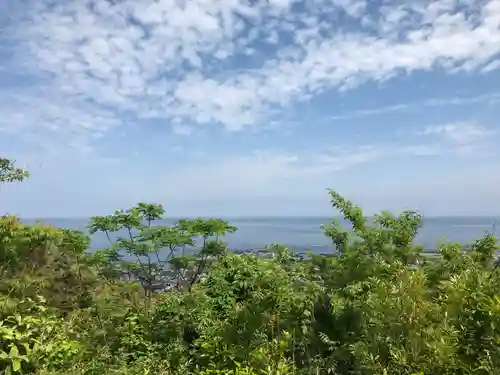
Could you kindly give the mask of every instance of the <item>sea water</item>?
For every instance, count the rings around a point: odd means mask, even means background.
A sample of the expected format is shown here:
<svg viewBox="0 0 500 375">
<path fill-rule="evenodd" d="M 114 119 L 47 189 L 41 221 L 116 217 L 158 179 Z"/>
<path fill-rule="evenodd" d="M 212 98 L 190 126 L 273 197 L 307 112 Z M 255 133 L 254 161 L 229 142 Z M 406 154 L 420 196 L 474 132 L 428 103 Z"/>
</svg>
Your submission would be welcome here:
<svg viewBox="0 0 500 375">
<path fill-rule="evenodd" d="M 231 249 L 240 250 L 262 249 L 267 245 L 277 243 L 285 245 L 298 252 L 309 250 L 315 253 L 328 253 L 334 250 L 330 239 L 325 236 L 321 228 L 321 224 L 326 224 L 330 222 L 329 218 L 319 217 L 248 217 L 244 218 L 226 218 L 230 224 L 238 227 L 238 231 L 227 235 L 224 239 Z M 414 243 L 424 246 L 427 251 L 432 251 L 437 248 L 438 243 L 448 241 L 469 244 L 480 237 L 486 232 L 494 231 L 495 218 L 489 217 L 442 217 L 424 219 L 422 227 Z M 86 231 L 89 219 L 40 219 L 38 220 L 61 227 Z M 109 246 L 106 236 L 100 232 L 91 236 L 92 242 L 89 250 L 103 249 Z M 178 219 L 171 218 L 154 223 L 161 225 L 173 225 Z M 31 224 L 37 220 L 22 220 Z M 497 235 L 500 235 L 499 227 Z M 117 237 L 114 233 L 112 238 Z"/>
</svg>

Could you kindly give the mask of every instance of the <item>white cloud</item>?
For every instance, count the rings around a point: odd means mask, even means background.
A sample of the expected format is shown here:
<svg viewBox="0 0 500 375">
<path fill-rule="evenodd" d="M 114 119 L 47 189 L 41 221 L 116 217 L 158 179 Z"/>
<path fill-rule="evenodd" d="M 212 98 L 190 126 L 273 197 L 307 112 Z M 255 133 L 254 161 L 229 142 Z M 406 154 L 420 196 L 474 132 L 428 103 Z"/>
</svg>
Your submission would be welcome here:
<svg viewBox="0 0 500 375">
<path fill-rule="evenodd" d="M 431 139 L 430 143 L 407 147 L 406 151 L 415 155 L 439 155 L 448 153 L 469 156 L 473 154 L 477 155 L 490 153 L 492 150 L 496 151 L 495 143 L 491 143 L 491 137 L 495 132 L 494 130 L 479 124 L 471 122 L 459 122 L 455 123 L 450 123 L 428 126 L 417 134 Z"/>
<path fill-rule="evenodd" d="M 485 73 L 487 73 L 495 70 L 500 69 L 500 60 L 496 60 L 491 62 L 485 66 L 484 67 L 482 71 Z"/>
<path fill-rule="evenodd" d="M 377 115 L 385 114 L 393 112 L 399 112 L 409 110 L 442 106 L 457 106 L 480 103 L 493 104 L 500 103 L 500 91 L 486 94 L 474 96 L 459 96 L 443 98 L 429 98 L 421 102 L 411 102 L 379 107 L 375 108 L 359 109 L 354 111 L 328 117 L 323 121 L 332 121 L 366 117 L 371 117 Z"/>
<path fill-rule="evenodd" d="M 444 151 L 441 145 L 434 143 L 429 144 L 423 144 L 411 145 L 400 149 L 402 154 L 406 154 L 418 156 L 435 156 L 443 154 L 445 150 Z"/>
<path fill-rule="evenodd" d="M 484 127 L 477 124 L 463 122 L 465 123 L 453 123 L 427 127 L 420 133 L 423 135 L 434 135 L 441 136 L 446 140 L 458 146 L 464 146 L 473 144 L 486 137 L 490 132 Z"/>
<path fill-rule="evenodd" d="M 258 1 L 250 3 L 244 0 L 197 0 L 178 2 L 169 0 L 141 1 L 75 0 L 57 3 L 33 0 L 31 4 L 12 16 L 1 37 L 8 42 L 13 58 L 9 63 L 45 83 L 43 96 L 27 95 L 39 121 L 17 116 L 14 126 L 36 129 L 47 126 L 57 116 L 69 135 L 103 132 L 121 123 L 116 118 L 126 117 L 172 119 L 181 124 L 218 122 L 230 130 L 237 130 L 263 119 L 275 107 L 281 108 L 331 89 L 346 90 L 369 80 L 382 81 L 401 73 L 439 68 L 451 73 L 462 71 L 490 71 L 498 68 L 497 60 L 500 49 L 500 0 L 458 2 L 449 0 L 423 1 L 384 1 L 384 5 L 368 12 L 367 2 L 358 0 L 307 0 L 299 13 L 294 8 L 295 1 Z M 279 40 L 293 40 L 285 45 L 279 44 L 276 54 L 266 59 L 259 54 L 257 39 L 275 43 Z M 257 57 L 249 70 L 226 70 L 237 61 L 242 61 L 250 54 Z M 356 30 L 335 22 L 339 11 L 349 16 Z M 8 104 L 1 103 L 2 112 L 12 112 Z"/>
<path fill-rule="evenodd" d="M 314 166 L 305 171 L 307 173 L 321 174 L 342 171 L 362 164 L 371 163 L 381 159 L 387 155 L 388 151 L 382 147 L 368 146 L 363 146 L 350 149 L 345 148 L 334 148 L 328 152 L 317 155 L 314 159 Z"/>
<path fill-rule="evenodd" d="M 383 150 L 368 146 L 348 148 L 333 148 L 310 153 L 302 152 L 298 153 L 257 150 L 244 157 L 231 155 L 221 158 L 209 159 L 200 164 L 181 168 L 170 171 L 163 178 L 159 173 L 159 180 L 152 185 L 161 187 L 160 195 L 167 196 L 173 200 L 181 200 L 186 198 L 195 199 L 202 194 L 204 200 L 217 199 L 233 199 L 255 197 L 265 197 L 282 196 L 299 196 L 311 191 L 321 194 L 328 185 L 327 180 L 341 172 L 359 165 L 372 163 L 384 156 Z M 169 184 L 168 181 L 178 181 L 182 188 L 175 184 Z M 137 191 L 146 191 L 151 189 L 138 188 Z M 308 181 L 312 182 L 309 187 Z"/>
<path fill-rule="evenodd" d="M 26 92 L 20 89 L 16 92 L 0 92 L 0 132 L 19 137 L 33 146 L 37 146 L 43 149 L 45 153 L 54 154 L 62 149 L 69 150 L 78 150 L 80 154 L 87 157 L 93 153 L 92 141 L 98 139 L 112 129 L 116 128 L 123 123 L 106 110 L 102 110 L 76 98 L 63 96 L 43 87 L 36 90 Z"/>
<path fill-rule="evenodd" d="M 188 125 L 177 124 L 173 124 L 173 130 L 174 134 L 185 136 L 189 136 L 194 133 L 192 132 L 194 131 L 193 127 L 187 126 Z"/>
</svg>

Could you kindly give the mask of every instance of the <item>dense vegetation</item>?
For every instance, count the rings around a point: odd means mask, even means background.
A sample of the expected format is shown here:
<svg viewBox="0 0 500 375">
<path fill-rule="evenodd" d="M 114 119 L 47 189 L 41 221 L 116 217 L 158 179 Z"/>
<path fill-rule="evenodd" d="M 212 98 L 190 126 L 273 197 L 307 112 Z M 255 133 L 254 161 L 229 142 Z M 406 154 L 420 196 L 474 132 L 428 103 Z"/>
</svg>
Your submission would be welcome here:
<svg viewBox="0 0 500 375">
<path fill-rule="evenodd" d="M 397 217 L 383 211 L 373 222 L 365 220 L 361 209 L 330 190 L 332 205 L 353 225 L 348 230 L 335 221 L 323 229 L 339 251 L 336 257 L 311 256 L 301 261 L 281 245 L 270 246 L 268 256 L 231 253 L 222 240 L 226 232 L 237 230 L 222 220 L 184 219 L 170 228 L 154 225 L 163 214 L 161 205 L 145 204 L 108 216 L 91 218 L 90 232 L 102 231 L 110 241 L 110 248 L 90 254 L 86 252 L 90 239 L 83 233 L 41 224 L 25 225 L 16 217 L 7 215 L 0 218 L 0 374 L 241 374 L 500 374 L 500 274 L 493 259 L 498 249 L 495 238 L 487 233 L 465 253 L 459 244 L 440 244 L 440 257 L 426 258 L 412 242 L 421 224 L 421 216 L 415 212 L 404 212 Z M 28 174 L 5 159 L 0 159 L 0 183 L 22 181 Z M 196 241 L 200 252 L 194 254 L 184 251 Z M 173 285 L 167 291 L 158 291 L 166 279 Z"/>
</svg>

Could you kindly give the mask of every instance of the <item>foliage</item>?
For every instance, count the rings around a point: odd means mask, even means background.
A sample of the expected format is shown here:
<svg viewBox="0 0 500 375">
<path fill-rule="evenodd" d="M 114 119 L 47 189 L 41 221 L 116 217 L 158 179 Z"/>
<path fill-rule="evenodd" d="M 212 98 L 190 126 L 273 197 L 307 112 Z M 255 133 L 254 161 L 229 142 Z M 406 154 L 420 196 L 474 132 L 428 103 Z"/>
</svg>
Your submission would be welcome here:
<svg viewBox="0 0 500 375">
<path fill-rule="evenodd" d="M 221 219 L 182 219 L 171 225 L 165 225 L 163 206 L 143 202 L 130 209 L 116 211 L 113 215 L 93 217 L 88 225 L 91 233 L 99 232 L 109 240 L 109 248 L 87 252 L 91 240 L 85 233 L 42 224 L 26 225 L 19 218 L 7 215 L 0 218 L 0 374 L 192 374 L 203 375 L 354 374 L 443 374 L 476 375 L 500 373 L 500 271 L 495 260 L 499 247 L 492 234 L 486 234 L 468 247 L 458 244 L 439 244 L 439 253 L 429 256 L 413 243 L 423 220 L 418 212 L 406 211 L 396 216 L 384 211 L 373 218 L 366 218 L 361 209 L 335 192 L 330 190 L 331 204 L 350 223 L 344 227 L 337 219 L 322 228 L 336 249 L 335 256 L 311 254 L 302 259 L 281 245 L 271 245 L 264 255 L 229 252 L 221 238 L 237 229 Z M 14 164 L 7 160 L 4 164 L 12 169 Z M 16 180 L 3 177 L 2 182 Z"/>
<path fill-rule="evenodd" d="M 0 183 L 12 182 L 17 181 L 22 181 L 28 177 L 29 177 L 29 173 L 25 170 L 21 168 L 15 167 L 14 161 L 4 158 L 0 158 Z"/>
<path fill-rule="evenodd" d="M 72 359 L 78 355 L 82 346 L 79 342 L 71 339 L 72 333 L 71 325 L 49 312 L 45 306 L 45 301 L 43 297 L 38 297 L 37 300 L 27 299 L 19 301 L 19 311 L 4 316 L 0 321 L 0 368 L 7 373 L 29 373 L 38 367 L 45 367 L 51 369 L 64 369 L 70 364 Z"/>
<path fill-rule="evenodd" d="M 176 283 L 177 288 L 186 287 L 190 288 L 203 274 L 211 258 L 221 256 L 226 250 L 226 245 L 219 239 L 227 233 L 233 232 L 237 229 L 221 219 L 203 219 L 199 218 L 194 220 L 182 219 L 172 227 L 153 224 L 163 219 L 164 210 L 161 205 L 145 203 L 140 203 L 136 206 L 127 210 L 117 210 L 114 215 L 92 217 L 89 225 L 90 233 L 102 232 L 106 235 L 111 247 L 100 252 L 96 255 L 103 269 L 103 274 L 108 274 L 111 269 L 113 274 L 124 276 L 140 281 L 146 296 L 150 299 L 154 290 L 164 288 L 169 284 Z M 196 254 L 186 255 L 186 248 L 195 246 L 197 236 L 202 239 L 201 250 Z M 122 232 L 123 236 L 118 235 L 114 243 L 111 238 L 111 234 Z M 135 261 L 125 260 L 126 254 Z M 166 279 L 168 283 L 160 283 Z"/>
</svg>

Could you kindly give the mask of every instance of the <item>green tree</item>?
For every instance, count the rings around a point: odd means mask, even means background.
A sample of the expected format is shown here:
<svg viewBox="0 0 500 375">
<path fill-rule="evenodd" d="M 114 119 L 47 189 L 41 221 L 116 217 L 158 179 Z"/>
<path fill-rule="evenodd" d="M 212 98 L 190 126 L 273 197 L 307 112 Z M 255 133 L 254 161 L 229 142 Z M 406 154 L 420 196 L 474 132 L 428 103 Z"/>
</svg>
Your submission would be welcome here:
<svg viewBox="0 0 500 375">
<path fill-rule="evenodd" d="M 104 259 L 105 269 L 119 269 L 122 275 L 131 275 L 140 282 L 144 289 L 146 296 L 151 297 L 155 289 L 164 287 L 168 284 L 177 282 L 177 286 L 185 285 L 191 287 L 203 274 L 211 258 L 219 255 L 226 249 L 226 245 L 219 239 L 227 233 L 237 229 L 221 219 L 199 219 L 192 220 L 182 219 L 173 226 L 154 225 L 163 219 L 164 210 L 161 205 L 145 203 L 140 203 L 131 209 L 116 211 L 114 215 L 92 217 L 89 225 L 90 233 L 103 232 L 109 240 L 111 246 L 103 252 L 98 252 L 95 256 Z M 195 247 L 198 236 L 202 239 L 201 250 L 197 253 L 186 256 L 186 247 Z M 110 239 L 113 232 L 119 234 L 114 242 Z M 125 260 L 125 255 L 129 255 L 134 261 Z"/>
<path fill-rule="evenodd" d="M 15 162 L 9 159 L 4 158 L 0 158 L 0 183 L 19 181 L 25 180 L 29 175 L 28 171 L 21 168 L 15 167 Z"/>
<path fill-rule="evenodd" d="M 140 203 L 128 210 L 118 210 L 113 215 L 93 217 L 88 225 L 91 233 L 102 232 L 110 246 L 98 252 L 87 251 L 91 239 L 84 233 L 39 223 L 27 225 L 14 215 L 0 218 L 0 373 L 51 375 L 135 374 L 192 375 L 196 374 L 301 375 L 321 374 L 350 375 L 396 374 L 495 375 L 500 373 L 500 270 L 494 262 L 499 250 L 497 239 L 489 232 L 470 245 L 447 243 L 439 244 L 437 253 L 430 256 L 414 243 L 423 219 L 417 211 L 406 211 L 398 215 L 382 212 L 372 218 L 365 217 L 361 208 L 330 190 L 331 206 L 342 214 L 346 225 L 336 220 L 322 228 L 331 241 L 335 251 L 327 255 L 311 254 L 301 258 L 282 245 L 271 245 L 264 254 L 239 254 L 229 251 L 223 237 L 237 229 L 222 219 L 182 219 L 168 227 L 162 222 L 164 210 L 160 204 Z M 4 172 L 15 168 L 9 160 L 3 170 L 1 183 L 19 180 Z M 159 284 L 174 283 L 177 287 L 155 293 Z"/>
</svg>

